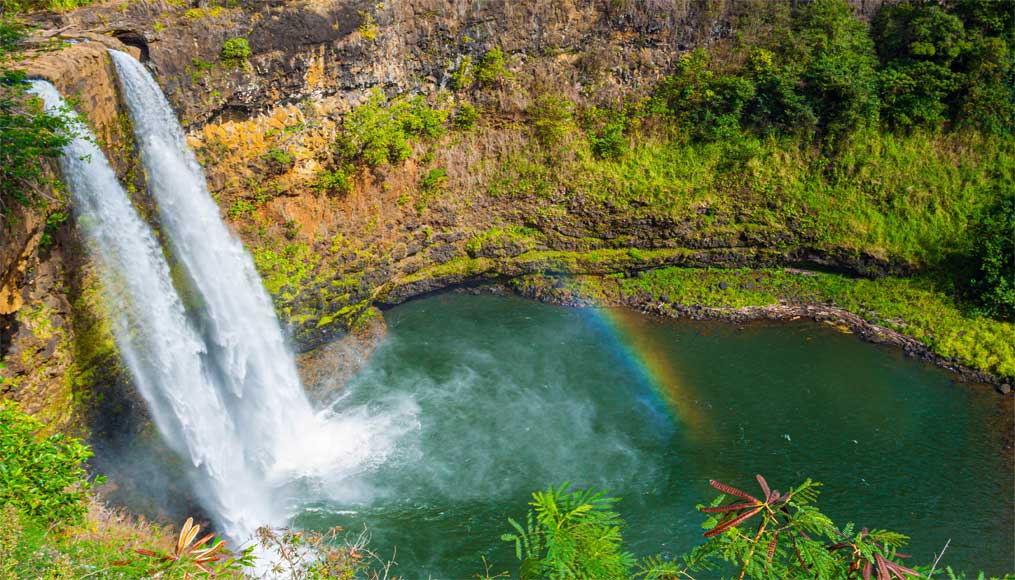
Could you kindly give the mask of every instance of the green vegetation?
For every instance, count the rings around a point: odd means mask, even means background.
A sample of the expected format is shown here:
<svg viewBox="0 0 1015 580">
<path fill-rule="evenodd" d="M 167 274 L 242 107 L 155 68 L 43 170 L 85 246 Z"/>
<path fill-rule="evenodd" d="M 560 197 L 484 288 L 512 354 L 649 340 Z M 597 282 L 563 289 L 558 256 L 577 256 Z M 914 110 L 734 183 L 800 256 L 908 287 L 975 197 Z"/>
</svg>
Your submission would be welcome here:
<svg viewBox="0 0 1015 580">
<path fill-rule="evenodd" d="M 265 159 L 273 173 L 283 173 L 291 168 L 295 162 L 295 158 L 292 154 L 281 148 L 272 148 L 265 155 Z"/>
<path fill-rule="evenodd" d="M 708 504 L 697 508 L 706 515 L 703 526 L 707 541 L 686 554 L 675 557 L 654 556 L 638 561 L 623 547 L 623 521 L 613 508 L 619 500 L 599 491 L 572 491 L 567 484 L 535 493 L 525 520 L 507 519 L 513 531 L 502 536 L 502 540 L 513 543 L 520 564 L 516 573 L 519 580 L 539 579 L 558 580 L 596 580 L 636 578 L 645 580 L 727 578 L 758 580 L 846 580 L 852 578 L 895 580 L 938 577 L 953 580 L 966 577 L 936 566 L 936 562 L 921 566 L 907 563 L 900 551 L 910 538 L 897 532 L 856 527 L 852 522 L 840 527 L 816 507 L 820 484 L 809 479 L 783 493 L 772 489 L 761 475 L 756 476 L 761 491 L 753 494 L 713 480 L 709 483 L 722 493 Z"/>
<path fill-rule="evenodd" d="M 42 171 L 43 160 L 57 158 L 61 152 L 61 147 L 70 141 L 71 135 L 67 122 L 63 117 L 46 113 L 40 101 L 27 92 L 27 82 L 24 71 L 13 68 L 13 64 L 19 57 L 19 48 L 25 34 L 25 28 L 17 22 L 0 18 L 0 142 L 4 143 L 0 150 L 0 212 L 6 216 L 17 205 L 25 206 L 45 204 L 46 197 L 40 189 L 48 185 L 56 185 Z"/>
<path fill-rule="evenodd" d="M 472 66 L 472 58 L 465 55 L 452 72 L 451 79 L 451 87 L 455 90 L 462 91 L 470 89 L 475 81 L 475 72 Z"/>
<path fill-rule="evenodd" d="M 343 195 L 348 193 L 351 189 L 351 179 L 349 173 L 344 169 L 340 168 L 333 171 L 329 171 L 325 170 L 318 173 L 316 182 L 314 187 L 319 190 L 334 194 Z"/>
<path fill-rule="evenodd" d="M 0 0 L 0 15 L 5 14 L 16 14 L 25 12 L 44 11 L 62 12 L 72 10 L 79 7 L 92 4 L 94 0 Z"/>
<path fill-rule="evenodd" d="M 511 73 L 506 67 L 504 54 L 500 47 L 494 47 L 485 53 L 475 71 L 475 79 L 479 82 L 480 86 L 489 86 L 499 82 L 503 79 L 511 77 Z"/>
<path fill-rule="evenodd" d="M 379 28 L 372 14 L 360 10 L 359 14 L 362 19 L 362 21 L 358 29 L 361 36 L 366 41 L 371 42 L 376 38 Z"/>
<path fill-rule="evenodd" d="M 870 30 L 854 14 L 851 6 L 841 0 L 818 0 L 788 8 L 781 4 L 758 19 L 769 21 L 769 33 L 745 40 L 733 47 L 738 57 L 718 59 L 702 48 L 682 57 L 675 73 L 660 88 L 657 107 L 668 112 L 701 139 L 735 139 L 742 130 L 807 134 L 815 131 L 834 145 L 853 133 L 876 125 L 879 118 L 887 129 L 939 129 L 946 125 L 973 127 L 997 134 L 1012 129 L 1015 112 L 1010 89 L 1013 80 L 1011 36 L 1015 28 L 1009 4 L 982 0 L 942 4 L 912 0 L 887 4 L 879 11 Z"/>
<path fill-rule="evenodd" d="M 344 118 L 335 148 L 339 162 L 346 163 L 361 161 L 371 167 L 402 162 L 412 154 L 411 139 L 415 138 L 436 139 L 446 132 L 445 124 L 448 114 L 445 110 L 431 108 L 422 97 L 406 98 L 398 97 L 389 101 L 380 90 L 372 90 L 367 101 L 355 109 Z"/>
<path fill-rule="evenodd" d="M 972 254 L 977 270 L 970 285 L 975 297 L 985 313 L 1015 323 L 1015 193 L 1009 191 L 987 210 L 984 216 L 973 230 L 974 248 Z"/>
<path fill-rule="evenodd" d="M 629 295 L 644 292 L 656 299 L 680 305 L 695 305 L 714 308 L 737 308 L 772 305 L 780 302 L 799 303 L 831 303 L 875 323 L 915 338 L 944 358 L 952 358 L 970 367 L 1007 377 L 1015 377 L 1015 325 L 983 316 L 969 315 L 932 280 L 926 277 L 906 278 L 856 279 L 836 274 L 814 273 L 801 274 L 783 270 L 663 268 L 632 278 L 617 278 L 621 292 Z"/>
<path fill-rule="evenodd" d="M 243 65 L 252 54 L 248 39 L 240 37 L 235 37 L 226 40 L 222 47 L 221 56 L 221 62 L 235 66 Z"/>
<path fill-rule="evenodd" d="M 466 130 L 472 129 L 475 125 L 480 116 L 479 111 L 472 105 L 468 103 L 463 103 L 456 112 L 452 120 L 452 125 L 455 129 Z"/>
<path fill-rule="evenodd" d="M 80 440 L 61 434 L 42 437 L 43 423 L 24 413 L 12 402 L 0 400 L 0 448 L 4 449 L 3 460 L 0 464 L 0 505 L 8 505 L 27 516 L 61 524 L 79 522 L 87 508 L 84 501 L 94 482 L 88 479 L 83 464 L 91 455 L 91 450 Z"/>
<path fill-rule="evenodd" d="M 1011 3 L 968 0 L 948 5 L 911 1 L 885 6 L 874 21 L 872 31 L 882 66 L 879 72 L 883 106 L 882 115 L 886 123 L 895 128 L 939 127 L 946 123 L 968 126 L 995 133 L 1011 130 L 1015 111 L 1011 92 L 1013 69 L 1011 40 L 1015 27 Z"/>
<path fill-rule="evenodd" d="M 574 129 L 574 117 L 573 104 L 565 99 L 552 95 L 547 94 L 539 97 L 529 111 L 530 123 L 536 141 L 545 148 L 551 150 L 562 145 Z"/>
</svg>

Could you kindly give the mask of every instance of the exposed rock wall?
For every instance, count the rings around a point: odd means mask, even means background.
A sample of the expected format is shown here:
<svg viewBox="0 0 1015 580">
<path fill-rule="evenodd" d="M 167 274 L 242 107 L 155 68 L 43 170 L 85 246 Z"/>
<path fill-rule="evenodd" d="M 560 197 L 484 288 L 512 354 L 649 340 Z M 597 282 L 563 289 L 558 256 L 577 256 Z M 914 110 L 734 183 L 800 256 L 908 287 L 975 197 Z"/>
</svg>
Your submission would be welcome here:
<svg viewBox="0 0 1015 580">
<path fill-rule="evenodd" d="M 118 0 L 100 6 L 37 18 L 47 28 L 111 35 L 136 48 L 157 76 L 186 125 L 214 120 L 244 118 L 284 103 L 339 94 L 347 103 L 360 100 L 364 88 L 378 86 L 389 92 L 421 91 L 429 93 L 448 84 L 453 67 L 466 57 L 477 59 L 495 45 L 513 57 L 518 68 L 537 84 L 548 84 L 578 99 L 615 100 L 651 86 L 682 52 L 733 34 L 739 26 L 749 25 L 768 6 L 756 0 L 515 0 L 393 0 L 381 3 L 364 0 L 245 0 L 232 7 L 171 3 L 164 0 L 137 2 Z M 231 37 L 248 37 L 252 53 L 249 68 L 220 63 L 223 44 Z M 851 0 L 861 15 L 872 15 L 885 0 Z"/>
<path fill-rule="evenodd" d="M 0 349 L 5 366 L 0 371 L 0 395 L 21 402 L 25 409 L 42 417 L 51 428 L 86 432 L 101 425 L 103 405 L 123 403 L 115 394 L 125 392 L 125 381 L 110 334 L 101 316 L 102 303 L 91 263 L 74 226 L 70 208 L 63 192 L 49 191 L 50 201 L 42 207 L 18 208 L 0 224 Z M 51 81 L 81 113 L 125 183 L 137 183 L 131 136 L 119 99 L 117 82 L 106 48 L 127 49 L 113 38 L 96 35 L 74 35 L 71 44 L 28 52 L 22 64 L 31 77 Z"/>
</svg>

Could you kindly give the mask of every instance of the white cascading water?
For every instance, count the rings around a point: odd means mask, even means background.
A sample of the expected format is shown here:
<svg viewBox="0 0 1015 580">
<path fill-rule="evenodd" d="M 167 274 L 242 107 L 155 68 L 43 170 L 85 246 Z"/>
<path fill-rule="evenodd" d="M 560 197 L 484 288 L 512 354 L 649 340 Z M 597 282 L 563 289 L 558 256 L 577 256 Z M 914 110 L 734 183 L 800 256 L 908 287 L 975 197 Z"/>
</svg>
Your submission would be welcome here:
<svg viewBox="0 0 1015 580">
<path fill-rule="evenodd" d="M 174 286 L 165 254 L 148 225 L 141 219 L 95 140 L 51 84 L 34 80 L 31 90 L 44 99 L 48 110 L 70 116 L 79 136 L 65 148 L 61 164 L 79 222 L 101 267 L 103 288 L 117 343 L 166 443 L 192 463 L 195 492 L 223 534 L 238 543 L 248 541 L 259 526 L 285 524 L 290 509 L 287 484 L 298 483 L 305 500 L 313 501 L 319 496 L 349 501 L 365 500 L 369 487 L 360 477 L 387 459 L 401 435 L 418 427 L 417 408 L 412 400 L 393 401 L 382 412 L 365 407 L 346 409 L 338 416 L 331 411 L 316 412 L 307 400 L 272 306 L 248 253 L 222 222 L 200 168 L 162 91 L 140 63 L 124 53 L 110 51 L 120 77 L 148 180 L 149 192 L 158 205 L 162 232 L 188 279 L 194 310 L 188 311 Z"/>
<path fill-rule="evenodd" d="M 241 495 L 273 494 L 260 502 L 276 510 L 269 520 L 253 521 L 264 516 L 262 510 L 226 509 L 216 514 L 233 538 L 245 538 L 260 525 L 283 522 L 281 488 L 292 481 L 310 479 L 330 497 L 356 498 L 363 485 L 353 479 L 386 460 L 397 438 L 417 425 L 415 403 L 404 400 L 383 413 L 353 408 L 336 417 L 329 412 L 316 412 L 305 395 L 292 354 L 285 340 L 269 296 L 265 290 L 248 252 L 221 220 L 220 210 L 209 193 L 203 171 L 186 142 L 185 134 L 160 87 L 140 62 L 125 53 L 111 50 L 148 180 L 148 191 L 158 205 L 161 225 L 173 253 L 187 275 L 197 297 L 195 308 L 219 393 L 224 402 L 224 416 L 208 411 L 196 419 L 201 422 L 227 422 L 242 449 L 243 467 L 256 473 L 262 483 Z M 243 484 L 244 478 L 222 473 L 231 490 Z M 232 464 L 233 457 L 221 457 L 222 464 Z"/>
<path fill-rule="evenodd" d="M 269 501 L 270 493 L 262 478 L 244 462 L 244 446 L 213 374 L 208 370 L 205 342 L 189 320 L 171 280 L 169 267 L 160 245 L 147 224 L 139 216 L 91 133 L 74 113 L 70 112 L 58 90 L 49 82 L 32 81 L 31 91 L 43 99 L 47 111 L 68 116 L 76 136 L 64 149 L 59 163 L 73 201 L 72 205 L 79 224 L 98 263 L 110 321 L 119 350 L 138 387 L 149 406 L 154 422 L 169 445 L 177 452 L 189 458 L 197 469 L 201 496 L 211 511 L 224 515 L 221 523 L 229 533 L 248 532 L 249 526 L 271 521 L 276 517 Z"/>
</svg>

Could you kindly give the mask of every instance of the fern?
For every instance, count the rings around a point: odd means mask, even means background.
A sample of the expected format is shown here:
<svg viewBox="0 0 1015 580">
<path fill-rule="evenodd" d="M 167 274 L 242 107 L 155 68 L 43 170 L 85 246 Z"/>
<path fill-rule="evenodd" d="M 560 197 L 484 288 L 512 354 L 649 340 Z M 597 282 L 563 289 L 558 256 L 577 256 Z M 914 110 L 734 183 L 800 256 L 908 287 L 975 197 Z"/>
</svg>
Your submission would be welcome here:
<svg viewBox="0 0 1015 580">
<path fill-rule="evenodd" d="M 956 575 L 949 567 L 935 572 L 923 567 L 910 568 L 901 561 L 908 557 L 898 552 L 910 539 L 901 533 L 885 530 L 860 528 L 849 522 L 840 529 L 816 506 L 821 484 L 810 479 L 782 494 L 759 475 L 756 479 L 762 493 L 745 491 L 713 480 L 709 483 L 722 493 L 706 505 L 696 506 L 706 517 L 702 526 L 709 541 L 676 558 L 650 557 L 638 562 L 623 547 L 624 522 L 613 508 L 619 500 L 596 490 L 572 490 L 569 483 L 533 493 L 524 522 L 508 518 L 512 531 L 501 536 L 502 540 L 514 543 L 520 579 L 577 580 L 605 580 L 633 578 L 640 580 L 695 580 L 723 577 L 731 570 L 737 570 L 736 580 L 856 580 L 863 577 L 879 580 L 904 580 L 941 577 L 945 580 L 968 580 L 965 575 Z M 1015 580 L 1010 574 L 1002 580 Z M 975 580 L 986 580 L 982 574 Z"/>
</svg>

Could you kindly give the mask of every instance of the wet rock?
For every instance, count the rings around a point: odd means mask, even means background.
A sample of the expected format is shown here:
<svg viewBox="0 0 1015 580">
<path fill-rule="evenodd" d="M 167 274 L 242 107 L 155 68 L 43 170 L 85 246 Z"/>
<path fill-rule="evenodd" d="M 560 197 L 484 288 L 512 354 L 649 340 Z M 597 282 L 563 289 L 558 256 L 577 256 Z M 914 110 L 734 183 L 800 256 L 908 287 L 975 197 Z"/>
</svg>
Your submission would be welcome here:
<svg viewBox="0 0 1015 580">
<path fill-rule="evenodd" d="M 445 243 L 431 247 L 428 253 L 428 255 L 431 261 L 438 264 L 448 262 L 458 257 L 458 250 L 454 245 Z"/>
</svg>

